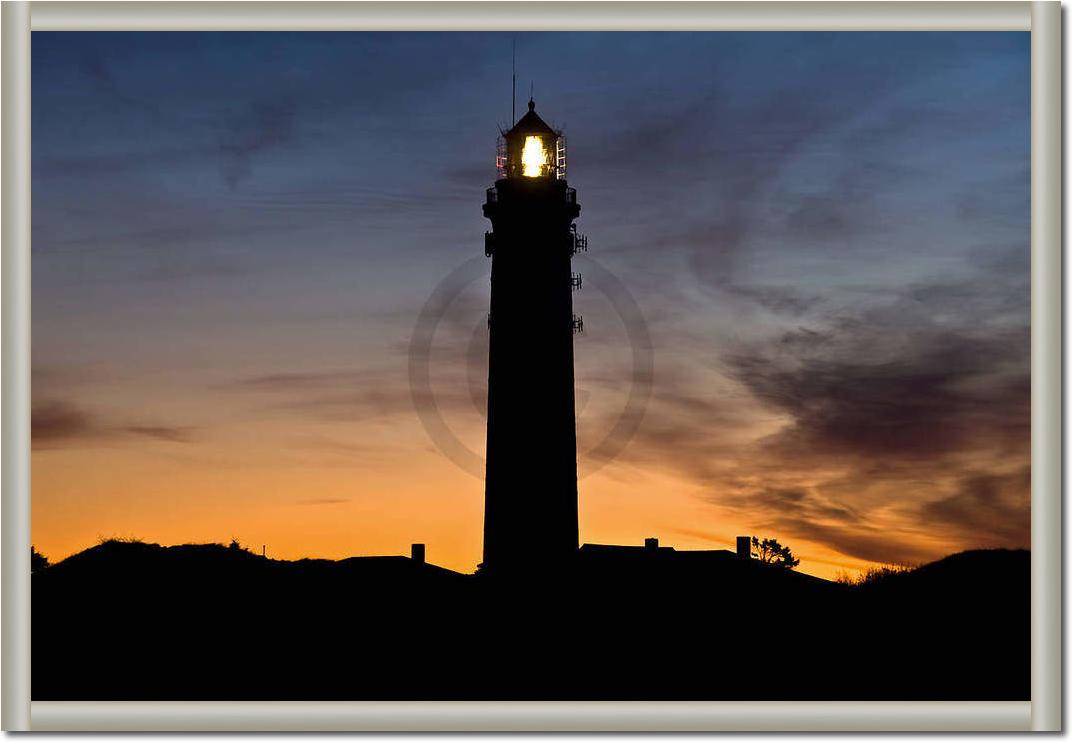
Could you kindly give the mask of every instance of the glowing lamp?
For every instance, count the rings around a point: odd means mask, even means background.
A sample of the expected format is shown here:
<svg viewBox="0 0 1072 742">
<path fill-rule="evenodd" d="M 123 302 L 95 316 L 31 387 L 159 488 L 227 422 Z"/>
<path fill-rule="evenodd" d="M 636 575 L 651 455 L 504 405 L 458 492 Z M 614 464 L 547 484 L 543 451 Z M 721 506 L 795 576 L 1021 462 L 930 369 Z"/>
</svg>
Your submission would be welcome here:
<svg viewBox="0 0 1072 742">
<path fill-rule="evenodd" d="M 523 177 L 538 177 L 543 175 L 547 164 L 547 154 L 540 136 L 527 136 L 521 153 L 522 173 Z"/>
</svg>

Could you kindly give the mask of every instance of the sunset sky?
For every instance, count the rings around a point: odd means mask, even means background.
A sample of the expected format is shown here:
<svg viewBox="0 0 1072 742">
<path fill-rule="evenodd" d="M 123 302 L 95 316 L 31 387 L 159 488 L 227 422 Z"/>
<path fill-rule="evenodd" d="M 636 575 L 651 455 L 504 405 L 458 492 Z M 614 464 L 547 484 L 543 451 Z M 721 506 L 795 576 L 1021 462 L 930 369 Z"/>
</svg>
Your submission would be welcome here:
<svg viewBox="0 0 1072 742">
<path fill-rule="evenodd" d="M 652 341 L 655 378 L 643 420 L 624 451 L 600 469 L 584 453 L 608 433 L 630 392 L 631 354 L 625 326 L 597 284 L 574 294 L 586 331 L 576 338 L 581 542 L 639 544 L 650 535 L 679 548 L 731 548 L 736 534 L 775 536 L 802 557 L 801 570 L 826 577 L 875 562 L 919 563 L 967 548 L 1029 545 L 1029 37 L 1027 33 L 923 33 L 530 33 L 516 35 L 519 111 L 533 89 L 538 112 L 568 135 L 570 184 L 577 188 L 590 259 L 617 278 L 639 306 Z M 483 483 L 442 454 L 422 426 L 410 397 L 408 351 L 418 312 L 447 275 L 483 252 L 483 190 L 493 183 L 496 127 L 509 127 L 511 34 L 261 33 L 33 33 L 33 214 L 33 542 L 54 561 L 114 535 L 164 543 L 238 540 L 277 558 L 407 553 L 410 542 L 426 542 L 430 562 L 470 572 L 480 560 Z M 478 456 L 483 452 L 488 282 L 480 277 L 448 309 L 436 335 L 430 363 L 438 407 L 455 435 Z"/>
</svg>

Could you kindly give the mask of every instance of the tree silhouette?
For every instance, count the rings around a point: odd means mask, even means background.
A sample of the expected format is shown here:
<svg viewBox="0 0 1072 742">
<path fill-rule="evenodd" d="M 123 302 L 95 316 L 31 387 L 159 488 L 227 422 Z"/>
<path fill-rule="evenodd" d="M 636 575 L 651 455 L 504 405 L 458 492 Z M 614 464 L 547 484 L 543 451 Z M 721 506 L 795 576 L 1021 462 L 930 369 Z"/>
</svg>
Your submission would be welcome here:
<svg viewBox="0 0 1072 742">
<path fill-rule="evenodd" d="M 31 546 L 31 573 L 34 573 L 44 569 L 50 566 L 49 559 L 39 552 L 36 551 L 35 547 Z"/>
<path fill-rule="evenodd" d="M 789 547 L 781 545 L 775 538 L 765 538 L 761 541 L 758 537 L 753 536 L 751 542 L 752 556 L 760 562 L 785 569 L 794 569 L 799 563 L 799 559 L 794 557 Z"/>
</svg>

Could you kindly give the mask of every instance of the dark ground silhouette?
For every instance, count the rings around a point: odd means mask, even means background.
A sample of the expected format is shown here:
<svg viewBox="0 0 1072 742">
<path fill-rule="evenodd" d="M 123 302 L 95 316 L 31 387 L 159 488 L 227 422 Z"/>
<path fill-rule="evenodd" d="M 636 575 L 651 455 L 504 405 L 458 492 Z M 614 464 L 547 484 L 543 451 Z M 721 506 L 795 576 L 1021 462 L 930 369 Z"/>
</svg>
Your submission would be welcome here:
<svg viewBox="0 0 1072 742">
<path fill-rule="evenodd" d="M 996 550 L 960 553 L 912 571 L 852 587 L 736 558 L 732 553 L 586 546 L 568 572 L 512 581 L 460 574 L 402 557 L 278 561 L 219 545 L 160 546 L 108 541 L 32 575 L 32 693 L 34 700 L 453 699 L 595 700 L 628 699 L 882 700 L 1029 699 L 1029 552 Z"/>
</svg>

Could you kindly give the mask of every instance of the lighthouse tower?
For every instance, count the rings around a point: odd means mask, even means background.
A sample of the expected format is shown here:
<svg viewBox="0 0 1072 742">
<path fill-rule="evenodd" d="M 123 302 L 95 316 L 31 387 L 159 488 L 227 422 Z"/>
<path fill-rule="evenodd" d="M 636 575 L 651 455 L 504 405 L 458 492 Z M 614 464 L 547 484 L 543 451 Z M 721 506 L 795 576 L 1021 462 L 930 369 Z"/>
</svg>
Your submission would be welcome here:
<svg viewBox="0 0 1072 742">
<path fill-rule="evenodd" d="M 553 569 L 572 558 L 578 550 L 578 532 L 573 337 L 582 327 L 581 319 L 573 314 L 572 291 L 580 286 L 580 276 L 571 272 L 571 257 L 586 246 L 573 224 L 579 213 L 575 190 L 565 182 L 565 138 L 536 115 L 534 102 L 530 100 L 527 113 L 500 139 L 497 160 L 499 178 L 489 191 L 482 211 L 494 228 L 485 235 L 485 252 L 492 259 L 491 291 L 484 542 L 482 571 L 493 574 Z"/>
</svg>

